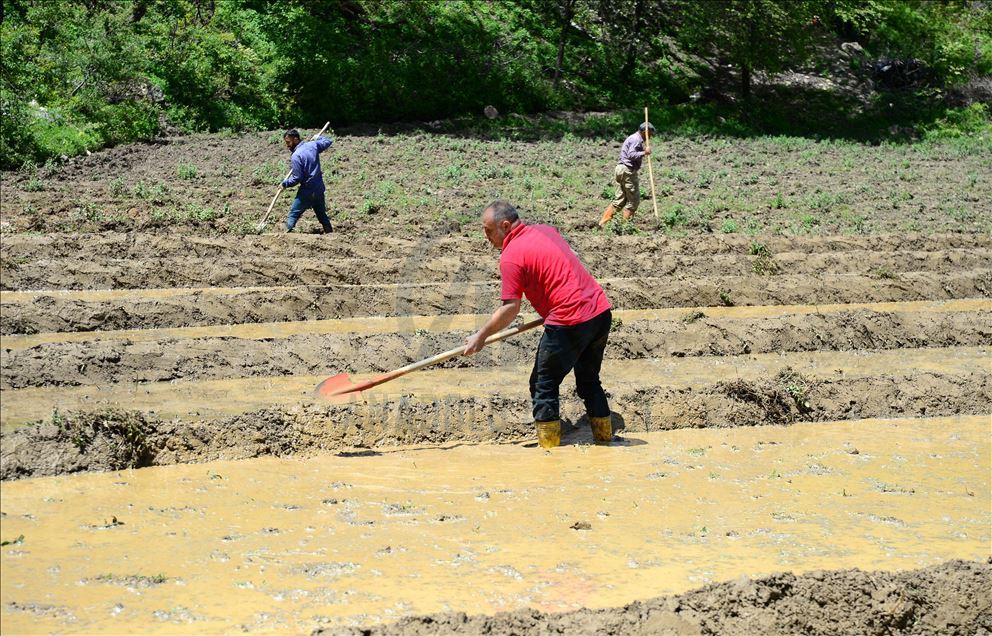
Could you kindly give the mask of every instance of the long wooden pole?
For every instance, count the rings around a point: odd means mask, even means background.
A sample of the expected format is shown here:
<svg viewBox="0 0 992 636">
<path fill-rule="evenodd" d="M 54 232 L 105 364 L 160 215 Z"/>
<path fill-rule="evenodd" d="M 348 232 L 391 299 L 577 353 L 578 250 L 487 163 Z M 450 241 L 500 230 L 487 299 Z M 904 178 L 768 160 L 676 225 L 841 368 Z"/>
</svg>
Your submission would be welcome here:
<svg viewBox="0 0 992 636">
<path fill-rule="evenodd" d="M 258 228 L 260 230 L 264 227 L 269 216 L 278 198 L 284 189 L 281 184 L 280 185 L 268 209 L 259 224 Z M 329 120 L 320 131 L 310 139 L 312 141 L 318 139 L 325 131 L 329 126 Z M 292 174 L 291 170 L 283 180 L 288 179 Z"/>
<path fill-rule="evenodd" d="M 653 172 L 651 158 L 651 154 L 647 155 L 648 163 L 648 168 L 651 190 L 654 213 L 656 220 L 659 218 L 656 196 L 655 185 L 653 177 Z M 645 116 L 645 146 L 646 150 L 650 151 L 650 138 L 648 114 L 648 107 L 645 106 L 644 110 Z"/>
</svg>

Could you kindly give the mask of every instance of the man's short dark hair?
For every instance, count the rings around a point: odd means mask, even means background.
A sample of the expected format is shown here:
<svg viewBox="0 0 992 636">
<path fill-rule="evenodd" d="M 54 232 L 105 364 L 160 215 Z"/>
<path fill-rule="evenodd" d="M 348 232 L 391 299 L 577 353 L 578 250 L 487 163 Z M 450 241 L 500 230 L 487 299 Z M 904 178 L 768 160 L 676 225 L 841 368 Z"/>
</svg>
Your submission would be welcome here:
<svg viewBox="0 0 992 636">
<path fill-rule="evenodd" d="M 517 211 L 512 205 L 505 201 L 497 200 L 490 204 L 486 209 L 491 211 L 493 221 L 497 223 L 507 220 L 512 223 L 518 220 L 519 216 Z"/>
<path fill-rule="evenodd" d="M 300 135 L 297 129 L 289 129 L 284 133 L 284 138 L 293 138 L 300 139 Z"/>
</svg>

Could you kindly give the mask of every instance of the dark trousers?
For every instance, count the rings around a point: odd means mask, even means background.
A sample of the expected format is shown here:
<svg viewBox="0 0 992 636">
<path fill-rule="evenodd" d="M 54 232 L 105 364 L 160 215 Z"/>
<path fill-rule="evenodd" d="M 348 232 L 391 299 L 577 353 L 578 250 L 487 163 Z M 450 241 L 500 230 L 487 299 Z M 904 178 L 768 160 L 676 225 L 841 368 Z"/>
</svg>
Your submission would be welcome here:
<svg viewBox="0 0 992 636">
<path fill-rule="evenodd" d="M 286 222 L 287 232 L 291 232 L 304 212 L 308 209 L 313 209 L 322 227 L 327 231 L 331 228 L 331 223 L 327 215 L 324 192 L 318 192 L 316 193 L 298 193 L 294 200 Z"/>
<path fill-rule="evenodd" d="M 530 379 L 530 388 L 533 404 L 533 414 L 536 421 L 559 420 L 559 387 L 564 378 L 574 368 L 577 393 L 583 401 L 588 415 L 592 417 L 604 417 L 610 415 L 608 400 L 600 382 L 600 371 L 612 321 L 612 312 L 608 310 L 593 318 L 575 326 L 545 326 Z"/>
</svg>

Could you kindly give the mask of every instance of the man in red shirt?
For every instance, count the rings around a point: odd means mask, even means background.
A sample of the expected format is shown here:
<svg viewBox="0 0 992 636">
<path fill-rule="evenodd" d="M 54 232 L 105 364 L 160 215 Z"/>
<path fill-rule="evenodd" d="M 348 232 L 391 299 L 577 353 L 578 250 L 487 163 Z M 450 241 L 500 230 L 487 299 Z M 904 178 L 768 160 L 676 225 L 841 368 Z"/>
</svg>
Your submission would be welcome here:
<svg viewBox="0 0 992 636">
<path fill-rule="evenodd" d="M 560 440 L 559 387 L 566 375 L 574 368 L 577 392 L 583 401 L 592 426 L 594 441 L 607 444 L 612 437 L 609 405 L 599 375 L 612 320 L 611 307 L 606 295 L 556 229 L 546 225 L 528 225 L 521 221 L 516 210 L 508 202 L 496 201 L 484 210 L 482 220 L 487 239 L 501 252 L 502 304 L 479 331 L 467 339 L 465 355 L 472 355 L 484 347 L 486 338 L 510 325 L 519 312 L 523 295 L 546 321 L 530 380 L 530 389 L 540 445 L 545 448 L 557 446 Z"/>
</svg>

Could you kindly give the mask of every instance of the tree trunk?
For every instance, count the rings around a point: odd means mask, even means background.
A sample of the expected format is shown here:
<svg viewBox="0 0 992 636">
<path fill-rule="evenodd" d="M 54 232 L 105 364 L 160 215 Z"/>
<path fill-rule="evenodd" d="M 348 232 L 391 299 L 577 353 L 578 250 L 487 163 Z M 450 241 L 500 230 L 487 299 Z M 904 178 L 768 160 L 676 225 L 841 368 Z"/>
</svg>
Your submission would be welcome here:
<svg viewBox="0 0 992 636">
<path fill-rule="evenodd" d="M 742 63 L 740 67 L 741 85 L 741 96 L 743 100 L 747 100 L 750 96 L 751 92 L 751 66 L 747 63 Z"/>
<path fill-rule="evenodd" d="M 557 89 L 561 75 L 563 66 L 565 45 L 568 31 L 574 12 L 574 8 L 575 0 L 567 0 L 562 8 L 560 36 L 558 46 L 556 62 L 553 79 L 553 86 Z"/>
</svg>

